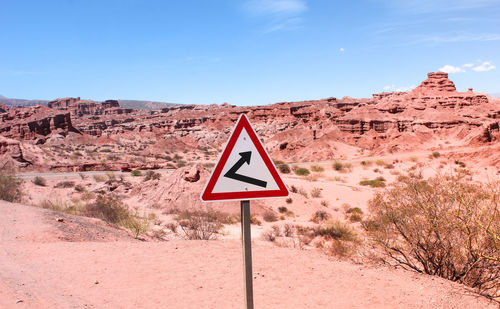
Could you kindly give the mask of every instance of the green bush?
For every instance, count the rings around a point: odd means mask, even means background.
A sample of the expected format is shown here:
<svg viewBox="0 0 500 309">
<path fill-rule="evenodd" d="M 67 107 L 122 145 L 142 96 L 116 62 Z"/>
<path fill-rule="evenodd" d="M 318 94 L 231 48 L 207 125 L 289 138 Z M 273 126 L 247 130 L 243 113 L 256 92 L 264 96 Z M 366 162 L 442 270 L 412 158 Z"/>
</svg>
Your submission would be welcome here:
<svg viewBox="0 0 500 309">
<path fill-rule="evenodd" d="M 316 230 L 315 234 L 318 236 L 328 237 L 334 239 L 348 241 L 359 241 L 358 236 L 354 229 L 347 224 L 343 222 L 337 221 L 331 221 L 326 224 L 321 226 L 320 228 Z"/>
<path fill-rule="evenodd" d="M 310 171 L 306 168 L 298 168 L 294 171 L 296 175 L 302 176 L 306 176 L 310 174 Z"/>
<path fill-rule="evenodd" d="M 132 170 L 131 173 L 132 176 L 141 176 L 142 174 L 143 173 L 139 170 Z"/>
<path fill-rule="evenodd" d="M 379 187 L 384 187 L 386 186 L 385 182 L 380 180 L 374 179 L 372 180 L 361 180 L 359 184 L 364 186 Z"/>
</svg>

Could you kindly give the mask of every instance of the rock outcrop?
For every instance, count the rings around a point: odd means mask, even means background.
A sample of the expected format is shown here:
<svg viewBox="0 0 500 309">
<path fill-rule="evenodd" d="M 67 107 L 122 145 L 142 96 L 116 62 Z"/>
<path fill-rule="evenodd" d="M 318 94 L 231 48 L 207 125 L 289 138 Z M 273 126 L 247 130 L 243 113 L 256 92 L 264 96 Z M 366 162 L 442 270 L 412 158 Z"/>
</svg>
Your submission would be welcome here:
<svg viewBox="0 0 500 309">
<path fill-rule="evenodd" d="M 113 141 L 127 136 L 133 139 L 137 136 L 149 139 L 148 153 L 160 155 L 166 151 L 193 151 L 197 148 L 221 148 L 240 114 L 247 115 L 273 158 L 289 160 L 326 160 L 342 156 L 347 150 L 354 153 L 361 148 L 381 153 L 426 147 L 426 143 L 438 139 L 444 142 L 450 137 L 458 139 L 464 145 L 496 142 L 499 138 L 500 102 L 484 94 L 471 91 L 459 92 L 445 72 L 428 73 L 428 78 L 413 90 L 406 92 L 387 92 L 375 94 L 370 98 L 357 99 L 348 97 L 296 102 L 284 102 L 262 106 L 240 107 L 228 104 L 216 105 L 178 105 L 155 111 L 141 111 L 121 108 L 117 101 L 109 100 L 102 103 L 74 98 L 64 98 L 49 102 L 49 108 L 16 109 L 12 108 L 1 114 L 0 134 L 8 137 L 22 139 L 33 139 L 40 135 L 45 136 L 54 131 L 67 131 L 73 126 L 90 138 L 101 138 Z"/>
<path fill-rule="evenodd" d="M 58 133 L 66 135 L 70 132 L 78 132 L 73 126 L 71 121 L 70 112 L 65 112 L 55 111 L 49 108 L 42 106 L 32 106 L 34 107 L 15 108 L 11 108 L 5 113 L 0 114 L 1 123 L 0 126 L 0 134 L 6 137 L 15 139 L 34 140 L 41 137 L 45 137 L 53 133 Z"/>
</svg>

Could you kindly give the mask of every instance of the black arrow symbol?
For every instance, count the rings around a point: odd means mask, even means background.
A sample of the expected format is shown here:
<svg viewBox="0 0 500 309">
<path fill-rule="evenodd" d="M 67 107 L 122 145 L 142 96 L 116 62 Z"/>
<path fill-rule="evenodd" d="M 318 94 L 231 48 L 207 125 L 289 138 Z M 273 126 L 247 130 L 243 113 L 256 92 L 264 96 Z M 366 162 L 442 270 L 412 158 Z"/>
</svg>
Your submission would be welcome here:
<svg viewBox="0 0 500 309">
<path fill-rule="evenodd" d="M 226 177 L 240 181 L 256 185 L 264 188 L 267 186 L 267 182 L 236 173 L 243 165 L 245 163 L 250 164 L 251 152 L 252 154 L 251 150 L 246 152 L 241 152 L 238 154 L 242 157 L 225 173 L 224 177 Z"/>
</svg>

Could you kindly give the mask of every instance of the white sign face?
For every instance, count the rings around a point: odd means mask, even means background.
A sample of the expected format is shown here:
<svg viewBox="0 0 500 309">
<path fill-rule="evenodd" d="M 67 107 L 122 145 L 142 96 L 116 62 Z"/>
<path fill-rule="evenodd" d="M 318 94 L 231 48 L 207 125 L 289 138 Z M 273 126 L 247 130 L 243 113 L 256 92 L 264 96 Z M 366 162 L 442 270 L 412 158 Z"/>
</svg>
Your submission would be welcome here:
<svg viewBox="0 0 500 309">
<path fill-rule="evenodd" d="M 272 161 L 263 146 L 245 115 L 241 115 L 209 179 L 200 197 L 202 201 L 245 200 L 253 199 L 283 197 L 288 196 L 289 192 L 279 175 Z"/>
<path fill-rule="evenodd" d="M 275 190 L 279 189 L 277 184 L 250 138 L 244 127 L 229 156 L 225 165 L 222 170 L 221 175 L 218 179 L 212 191 L 214 193 L 252 191 Z M 233 174 L 229 171 L 233 169 Z"/>
</svg>

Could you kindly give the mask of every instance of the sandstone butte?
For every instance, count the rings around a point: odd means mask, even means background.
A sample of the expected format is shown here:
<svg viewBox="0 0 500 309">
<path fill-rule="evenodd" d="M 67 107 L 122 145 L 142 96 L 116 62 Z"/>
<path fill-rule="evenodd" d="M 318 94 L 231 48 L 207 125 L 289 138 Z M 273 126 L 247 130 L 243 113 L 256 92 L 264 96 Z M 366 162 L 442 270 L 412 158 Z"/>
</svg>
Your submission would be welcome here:
<svg viewBox="0 0 500 309">
<path fill-rule="evenodd" d="M 352 147 L 378 154 L 424 149 L 437 140 L 444 142 L 455 140 L 457 146 L 468 147 L 488 146 L 498 149 L 500 114 L 500 100 L 496 100 L 485 94 L 471 91 L 458 92 L 446 73 L 434 72 L 415 89 L 407 92 L 386 92 L 375 94 L 370 98 L 357 99 L 348 97 L 296 102 L 284 102 L 261 106 L 241 107 L 227 104 L 217 105 L 179 105 L 155 111 L 147 111 L 121 108 L 117 100 L 98 102 L 76 98 L 64 98 L 51 101 L 48 106 L 16 107 L 0 106 L 0 155 L 20 169 L 73 170 L 85 170 L 115 168 L 124 162 L 109 163 L 105 165 L 90 161 L 76 164 L 64 160 L 56 163 L 40 163 L 40 146 L 61 143 L 99 143 L 139 136 L 151 144 L 149 154 L 154 154 L 155 149 L 168 149 L 174 152 L 213 148 L 219 150 L 226 140 L 238 116 L 243 113 L 247 115 L 273 158 L 288 161 L 317 161 L 341 157 L 344 147 Z M 142 168 L 166 167 L 164 163 L 157 163 Z M 492 158 L 491 165 L 500 164 L 498 158 Z"/>
</svg>

